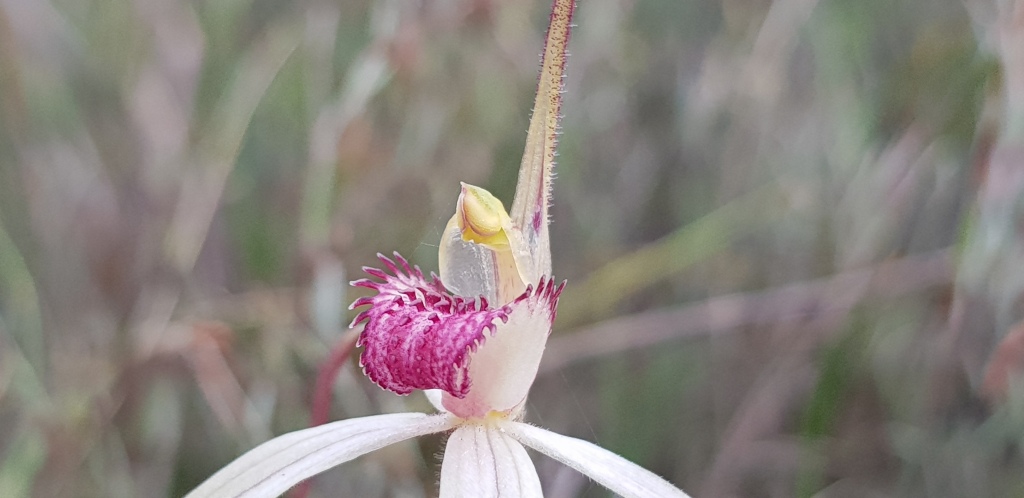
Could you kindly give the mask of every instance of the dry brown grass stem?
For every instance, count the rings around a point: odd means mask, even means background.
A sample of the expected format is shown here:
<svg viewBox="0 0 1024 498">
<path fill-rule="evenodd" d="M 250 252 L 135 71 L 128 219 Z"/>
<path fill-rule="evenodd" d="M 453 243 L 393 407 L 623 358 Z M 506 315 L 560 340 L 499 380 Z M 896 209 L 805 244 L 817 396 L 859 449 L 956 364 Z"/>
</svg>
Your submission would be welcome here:
<svg viewBox="0 0 1024 498">
<path fill-rule="evenodd" d="M 549 342 L 541 368 L 541 373 L 557 371 L 577 362 L 655 346 L 667 342 L 687 338 L 702 337 L 715 333 L 739 330 L 743 327 L 776 324 L 819 317 L 825 315 L 846 314 L 864 299 L 899 296 L 950 283 L 953 273 L 950 250 L 943 250 L 901 258 L 819 279 L 801 282 L 766 290 L 717 296 L 701 302 L 624 316 L 574 330 L 556 334 Z"/>
</svg>

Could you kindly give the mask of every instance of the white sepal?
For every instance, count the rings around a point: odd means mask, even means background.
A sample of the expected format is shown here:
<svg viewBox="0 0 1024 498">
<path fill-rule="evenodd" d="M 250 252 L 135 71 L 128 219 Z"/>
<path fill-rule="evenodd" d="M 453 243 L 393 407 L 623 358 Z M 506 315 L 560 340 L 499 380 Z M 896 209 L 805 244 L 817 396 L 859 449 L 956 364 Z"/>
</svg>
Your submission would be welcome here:
<svg viewBox="0 0 1024 498">
<path fill-rule="evenodd" d="M 440 498 L 489 498 L 508 497 L 543 498 L 540 482 L 534 466 L 524 447 L 518 442 L 494 427 L 474 424 L 467 424 L 456 429 L 449 438 L 445 450 L 440 479 Z"/>
<path fill-rule="evenodd" d="M 223 468 L 186 496 L 186 498 L 269 497 L 276 497 L 303 480 L 345 462 L 382 447 L 418 436 L 444 431 L 452 427 L 456 420 L 446 414 L 430 415 L 419 413 L 398 413 L 343 420 L 286 434 L 259 445 Z"/>
<path fill-rule="evenodd" d="M 584 474 L 616 493 L 626 498 L 646 498 L 651 497 L 672 498 L 689 498 L 686 494 L 664 479 L 616 454 L 589 442 L 562 435 L 520 422 L 506 422 L 503 426 L 507 434 L 525 445 L 543 453 Z"/>
</svg>

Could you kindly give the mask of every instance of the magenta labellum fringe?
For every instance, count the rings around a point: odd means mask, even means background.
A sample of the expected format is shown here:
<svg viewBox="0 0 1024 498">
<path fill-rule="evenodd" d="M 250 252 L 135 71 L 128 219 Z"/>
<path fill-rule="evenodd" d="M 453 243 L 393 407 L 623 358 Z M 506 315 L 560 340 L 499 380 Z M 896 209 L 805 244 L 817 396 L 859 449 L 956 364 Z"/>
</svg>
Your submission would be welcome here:
<svg viewBox="0 0 1024 498">
<path fill-rule="evenodd" d="M 496 331 L 496 320 L 507 321 L 509 311 L 508 306 L 490 310 L 485 298 L 470 299 L 450 294 L 435 275 L 428 282 L 418 267 L 411 267 L 405 259 L 395 252 L 395 261 L 378 254 L 389 273 L 375 268 L 363 268 L 369 274 L 384 281 L 378 282 L 367 279 L 355 281 L 352 285 L 377 290 L 377 295 L 358 299 L 351 307 L 371 305 L 354 319 L 353 325 L 366 322 L 357 344 L 364 348 L 359 362 L 367 377 L 385 389 L 403 395 L 418 389 L 441 389 L 456 397 L 463 397 L 469 392 L 470 380 L 465 374 L 469 363 L 469 355 L 486 340 L 485 331 Z"/>
<path fill-rule="evenodd" d="M 420 269 L 395 253 L 395 261 L 378 254 L 387 271 L 366 267 L 363 271 L 383 282 L 367 279 L 355 280 L 352 285 L 377 291 L 376 295 L 361 298 L 352 303 L 351 308 L 367 305 L 371 306 L 357 315 L 352 324 L 365 323 L 357 345 L 364 348 L 360 356 L 360 365 L 367 377 L 384 389 L 403 395 L 418 389 L 440 389 L 457 398 L 463 398 L 470 392 L 471 380 L 467 374 L 471 356 L 487 339 L 489 331 L 492 335 L 498 330 L 498 324 L 506 322 L 513 308 L 521 304 L 533 309 L 542 302 L 549 306 L 552 320 L 558 296 L 564 284 L 556 287 L 551 280 L 543 277 L 535 289 L 532 285 L 509 305 L 492 309 L 483 297 L 472 299 L 451 294 L 435 274 L 427 281 Z"/>
</svg>

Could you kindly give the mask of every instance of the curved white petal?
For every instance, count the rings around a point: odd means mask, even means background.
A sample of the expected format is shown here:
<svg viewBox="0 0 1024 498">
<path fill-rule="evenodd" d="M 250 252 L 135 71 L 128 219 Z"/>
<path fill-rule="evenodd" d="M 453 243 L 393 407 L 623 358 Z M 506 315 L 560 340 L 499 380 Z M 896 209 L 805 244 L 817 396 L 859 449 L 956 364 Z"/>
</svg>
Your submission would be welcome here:
<svg viewBox="0 0 1024 498">
<path fill-rule="evenodd" d="M 562 435 L 520 422 L 506 422 L 503 427 L 509 435 L 522 443 L 555 459 L 581 472 L 616 493 L 626 498 L 668 497 L 689 498 L 686 494 L 664 479 L 616 454 L 589 442 Z"/>
<path fill-rule="evenodd" d="M 440 389 L 427 389 L 422 391 L 427 399 L 434 408 L 439 412 L 443 413 L 447 413 L 449 411 L 442 404 L 443 395 L 443 391 Z"/>
<path fill-rule="evenodd" d="M 219 471 L 185 497 L 188 498 L 215 497 L 269 497 L 278 496 L 300 481 L 369 452 L 406 439 L 450 429 L 457 420 L 445 415 L 428 415 L 420 413 L 399 413 L 344 420 L 279 436 L 249 451 Z"/>
<path fill-rule="evenodd" d="M 543 498 L 542 491 L 536 470 L 525 449 L 521 444 L 498 429 L 476 424 L 468 424 L 456 429 L 449 437 L 443 459 L 440 482 L 440 498 L 493 498 L 504 497 Z"/>
</svg>

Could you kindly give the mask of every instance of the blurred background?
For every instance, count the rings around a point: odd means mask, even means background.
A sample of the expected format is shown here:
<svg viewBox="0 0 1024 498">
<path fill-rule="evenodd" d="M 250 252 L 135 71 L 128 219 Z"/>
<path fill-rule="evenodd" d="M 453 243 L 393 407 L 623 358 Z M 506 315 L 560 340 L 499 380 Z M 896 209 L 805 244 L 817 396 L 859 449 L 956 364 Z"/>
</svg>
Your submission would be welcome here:
<svg viewBox="0 0 1024 498">
<path fill-rule="evenodd" d="M 702 497 L 1024 496 L 1024 195 L 1024 3 L 1019 0 L 581 0 L 573 34 L 553 210 L 553 254 L 556 276 L 570 280 L 527 413 L 530 422 L 602 444 Z M 352 318 L 346 306 L 361 293 L 346 286 L 380 252 L 398 251 L 427 270 L 436 269 L 436 243 L 464 181 L 483 186 L 510 203 L 529 116 L 549 4 L 544 0 L 215 0 L 0 0 L 0 497 L 180 496 L 240 453 L 271 436 L 308 426 L 315 373 Z M 383 449 L 316 478 L 310 496 L 435 497 L 441 436 Z M 331 419 L 429 407 L 421 395 L 399 398 L 370 384 L 350 360 L 335 382 Z M 608 493 L 559 463 L 534 455 L 549 497 L 604 496 Z"/>
</svg>

